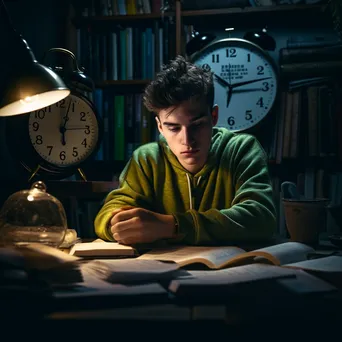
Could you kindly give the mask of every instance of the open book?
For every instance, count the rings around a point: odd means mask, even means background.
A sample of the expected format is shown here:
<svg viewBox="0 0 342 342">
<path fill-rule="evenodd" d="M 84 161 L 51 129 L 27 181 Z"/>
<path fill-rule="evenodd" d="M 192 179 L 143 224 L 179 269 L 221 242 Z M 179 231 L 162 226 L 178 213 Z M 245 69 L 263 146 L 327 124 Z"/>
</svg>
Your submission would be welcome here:
<svg viewBox="0 0 342 342">
<path fill-rule="evenodd" d="M 175 262 L 182 267 L 197 264 L 202 264 L 211 269 L 221 269 L 239 265 L 252 263 L 256 261 L 268 263 L 279 266 L 296 262 L 307 260 L 309 255 L 316 253 L 313 248 L 304 244 L 296 242 L 286 242 L 254 250 L 248 252 L 241 248 L 233 246 L 222 246 L 218 247 L 210 246 L 206 247 L 190 246 L 179 246 L 160 249 L 154 249 L 143 254 L 137 258 L 142 259 L 169 261 Z"/>
<path fill-rule="evenodd" d="M 250 251 L 246 251 L 241 248 L 233 246 L 209 247 L 185 246 L 179 246 L 161 249 L 154 249 L 141 255 L 136 259 L 152 260 L 169 261 L 176 262 L 180 267 L 196 269 L 198 265 L 206 268 L 215 270 L 255 263 L 263 263 L 278 266 L 298 268 L 314 272 L 320 272 L 333 273 L 342 275 L 342 256 L 335 256 L 323 254 L 323 256 L 316 252 L 315 249 L 305 244 L 297 242 L 286 242 Z"/>
</svg>

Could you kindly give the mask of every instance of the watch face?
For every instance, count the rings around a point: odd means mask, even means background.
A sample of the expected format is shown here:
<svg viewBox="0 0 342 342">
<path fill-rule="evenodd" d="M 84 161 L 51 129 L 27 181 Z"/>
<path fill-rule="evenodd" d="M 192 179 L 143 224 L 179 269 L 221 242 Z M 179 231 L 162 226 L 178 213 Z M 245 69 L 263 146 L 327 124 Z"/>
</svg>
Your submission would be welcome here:
<svg viewBox="0 0 342 342">
<path fill-rule="evenodd" d="M 99 128 L 97 118 L 91 104 L 81 96 L 69 95 L 68 97 L 52 105 L 30 113 L 29 116 L 29 135 L 32 146 L 42 159 L 51 164 L 58 167 L 69 167 L 74 166 L 86 160 L 96 149 L 99 135 Z"/>
<path fill-rule="evenodd" d="M 193 58 L 194 63 L 203 67 L 211 69 L 214 74 L 215 98 L 215 103 L 219 108 L 219 118 L 217 126 L 221 126 L 226 127 L 233 131 L 244 131 L 254 126 L 266 117 L 273 105 L 277 94 L 277 73 L 271 59 L 264 50 L 255 44 L 243 39 L 228 38 L 211 43 L 205 48 L 196 54 Z"/>
</svg>

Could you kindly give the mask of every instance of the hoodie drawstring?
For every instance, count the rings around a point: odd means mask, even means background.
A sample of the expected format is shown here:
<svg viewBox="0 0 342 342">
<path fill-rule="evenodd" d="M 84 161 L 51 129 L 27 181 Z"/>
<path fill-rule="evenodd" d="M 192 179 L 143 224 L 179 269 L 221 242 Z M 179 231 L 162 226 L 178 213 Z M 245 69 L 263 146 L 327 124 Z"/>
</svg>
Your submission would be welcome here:
<svg viewBox="0 0 342 342">
<path fill-rule="evenodd" d="M 192 197 L 191 184 L 189 175 L 186 173 L 188 184 L 189 197 L 190 201 L 190 210 L 194 209 L 192 207 Z"/>
<path fill-rule="evenodd" d="M 190 204 L 190 210 L 194 209 L 193 208 L 192 195 L 192 191 L 190 178 L 187 172 L 186 174 L 188 185 L 189 196 Z M 198 186 L 200 182 L 202 176 L 201 175 L 198 179 L 196 186 Z"/>
</svg>

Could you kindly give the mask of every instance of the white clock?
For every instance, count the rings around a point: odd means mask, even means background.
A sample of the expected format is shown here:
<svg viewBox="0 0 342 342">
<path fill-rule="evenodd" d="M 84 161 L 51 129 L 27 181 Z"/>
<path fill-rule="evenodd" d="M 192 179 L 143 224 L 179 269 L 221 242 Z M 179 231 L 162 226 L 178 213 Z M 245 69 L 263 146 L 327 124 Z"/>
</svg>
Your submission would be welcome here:
<svg viewBox="0 0 342 342">
<path fill-rule="evenodd" d="M 70 176 L 76 172 L 80 173 L 81 177 L 86 181 L 86 176 L 82 169 L 86 164 L 90 164 L 100 146 L 103 129 L 103 124 L 98 116 L 94 106 L 89 99 L 74 89 L 68 97 L 54 104 L 27 114 L 13 117 L 6 123 L 7 139 L 7 145 L 16 162 L 17 161 L 31 174 L 30 180 L 37 174 L 40 178 L 51 179 L 61 179 Z M 12 134 L 15 130 L 16 134 Z"/>
<path fill-rule="evenodd" d="M 35 150 L 44 161 L 56 167 L 71 167 L 79 164 L 87 159 L 93 152 L 97 146 L 99 135 L 99 128 L 98 121 L 93 107 L 85 98 L 71 94 L 66 98 L 52 105 L 36 111 L 29 114 L 29 135 L 31 143 Z"/>
<path fill-rule="evenodd" d="M 196 64 L 209 69 L 214 73 L 215 97 L 215 103 L 219 108 L 219 118 L 217 126 L 225 127 L 233 131 L 245 131 L 250 129 L 260 123 L 270 112 L 275 102 L 278 86 L 278 79 L 277 70 L 271 57 L 267 52 L 257 45 L 245 39 L 233 38 L 227 38 L 212 42 L 192 56 L 191 60 Z"/>
</svg>

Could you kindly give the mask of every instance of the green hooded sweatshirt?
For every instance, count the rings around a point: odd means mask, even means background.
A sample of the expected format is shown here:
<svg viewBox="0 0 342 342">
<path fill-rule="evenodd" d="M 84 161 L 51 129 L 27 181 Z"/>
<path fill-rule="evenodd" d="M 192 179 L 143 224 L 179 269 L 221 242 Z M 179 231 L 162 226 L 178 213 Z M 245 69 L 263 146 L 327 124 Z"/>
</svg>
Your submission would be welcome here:
<svg viewBox="0 0 342 342">
<path fill-rule="evenodd" d="M 95 231 L 98 237 L 107 240 L 114 240 L 108 229 L 113 210 L 125 206 L 139 207 L 163 214 L 173 215 L 178 225 L 178 235 L 174 242 L 193 245 L 210 244 L 228 244 L 234 241 L 251 241 L 267 239 L 273 235 L 276 225 L 276 217 L 272 194 L 272 189 L 268 169 L 267 156 L 260 144 L 254 136 L 242 133 L 235 133 L 223 128 L 214 127 L 211 147 L 209 151 L 207 163 L 197 174 L 190 174 L 180 163 L 168 146 L 164 138 L 160 136 L 159 141 L 147 144 L 136 149 L 120 176 L 118 189 L 111 191 L 106 197 L 103 205 L 95 219 Z"/>
</svg>

